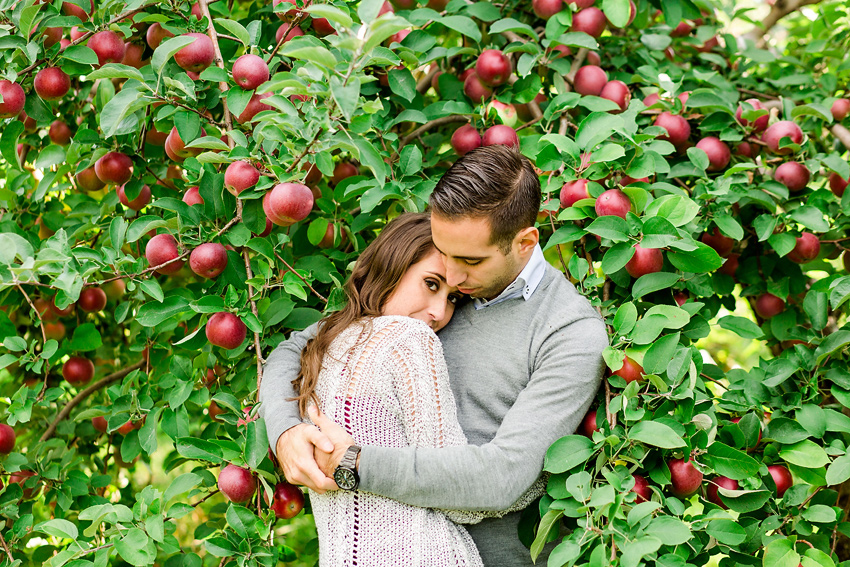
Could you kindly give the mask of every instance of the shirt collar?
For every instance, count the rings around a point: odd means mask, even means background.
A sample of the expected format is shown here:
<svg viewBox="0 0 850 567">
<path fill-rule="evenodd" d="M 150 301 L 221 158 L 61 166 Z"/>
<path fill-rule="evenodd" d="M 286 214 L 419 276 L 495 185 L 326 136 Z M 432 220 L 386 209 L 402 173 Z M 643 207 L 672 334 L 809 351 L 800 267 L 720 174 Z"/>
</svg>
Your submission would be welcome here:
<svg viewBox="0 0 850 567">
<path fill-rule="evenodd" d="M 514 281 L 494 299 L 490 300 L 475 298 L 473 302 L 475 309 L 481 309 L 501 302 L 510 299 L 522 296 L 527 301 L 537 288 L 542 280 L 545 272 L 546 261 L 539 243 L 534 249 L 531 257 L 529 261 Z"/>
</svg>

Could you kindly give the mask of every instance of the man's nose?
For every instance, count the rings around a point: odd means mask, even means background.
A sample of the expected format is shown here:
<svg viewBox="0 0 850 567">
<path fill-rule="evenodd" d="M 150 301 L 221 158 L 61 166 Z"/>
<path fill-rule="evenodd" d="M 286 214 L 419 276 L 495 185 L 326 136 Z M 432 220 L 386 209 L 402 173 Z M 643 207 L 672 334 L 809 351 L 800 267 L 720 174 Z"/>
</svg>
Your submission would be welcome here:
<svg viewBox="0 0 850 567">
<path fill-rule="evenodd" d="M 446 282 L 449 287 L 456 287 L 465 281 L 466 275 L 464 271 L 458 269 L 456 265 L 449 260 L 446 264 Z"/>
</svg>

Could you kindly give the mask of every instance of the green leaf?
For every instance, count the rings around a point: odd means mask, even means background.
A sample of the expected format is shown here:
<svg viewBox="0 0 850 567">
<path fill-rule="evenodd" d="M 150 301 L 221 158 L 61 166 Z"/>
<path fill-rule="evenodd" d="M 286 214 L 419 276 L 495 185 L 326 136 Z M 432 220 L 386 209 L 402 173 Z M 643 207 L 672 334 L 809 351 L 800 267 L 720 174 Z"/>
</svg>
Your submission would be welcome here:
<svg viewBox="0 0 850 567">
<path fill-rule="evenodd" d="M 773 418 L 767 426 L 764 433 L 764 440 L 774 440 L 784 444 L 793 444 L 808 438 L 811 435 L 797 422 L 787 418 Z"/>
<path fill-rule="evenodd" d="M 706 152 L 700 148 L 695 147 L 687 148 L 687 155 L 691 163 L 700 171 L 705 171 L 710 164 L 708 157 Z"/>
<path fill-rule="evenodd" d="M 596 218 L 591 224 L 586 227 L 586 231 L 600 236 L 607 239 L 615 241 L 624 241 L 628 240 L 628 226 L 625 220 L 619 216 L 609 215 Z"/>
<path fill-rule="evenodd" d="M 60 52 L 61 58 L 80 63 L 91 65 L 98 65 L 98 58 L 96 53 L 89 47 L 80 45 L 73 45 Z"/>
<path fill-rule="evenodd" d="M 257 469 L 268 453 L 268 436 L 267 438 L 265 423 L 263 419 L 258 419 L 247 423 L 246 443 L 244 456 L 246 462 L 251 469 Z"/>
<path fill-rule="evenodd" d="M 797 567 L 800 562 L 800 555 L 795 551 L 794 542 L 787 538 L 782 538 L 771 541 L 765 548 L 763 562 L 763 567 Z"/>
<path fill-rule="evenodd" d="M 780 450 L 779 455 L 782 459 L 792 464 L 805 468 L 818 468 L 829 464 L 830 460 L 823 448 L 807 439 L 785 447 Z"/>
<path fill-rule="evenodd" d="M 591 150 L 602 141 L 610 138 L 622 123 L 622 118 L 605 112 L 592 112 L 581 122 L 575 135 L 575 139 L 579 146 L 584 151 Z"/>
<path fill-rule="evenodd" d="M 708 453 L 703 457 L 708 465 L 712 467 L 718 474 L 737 480 L 744 480 L 753 476 L 759 471 L 759 463 L 744 452 L 716 441 L 708 446 Z"/>
<path fill-rule="evenodd" d="M 145 78 L 138 69 L 127 65 L 115 63 L 107 63 L 107 64 L 87 75 L 85 80 L 95 80 L 103 78 L 117 78 L 134 79 L 143 82 Z"/>
<path fill-rule="evenodd" d="M 747 540 L 747 533 L 745 529 L 735 521 L 726 519 L 717 519 L 709 522 L 706 528 L 706 532 L 721 543 L 732 546 L 736 546 Z"/>
<path fill-rule="evenodd" d="M 536 536 L 532 544 L 530 549 L 532 561 L 535 562 L 537 558 L 542 551 L 544 546 L 548 540 L 548 536 L 553 527 L 557 526 L 565 513 L 561 510 L 549 510 L 541 519 Z"/>
<path fill-rule="evenodd" d="M 96 350 L 103 345 L 102 337 L 96 326 L 91 323 L 83 323 L 74 330 L 73 336 L 69 345 L 70 350 L 83 352 Z"/>
<path fill-rule="evenodd" d="M 39 524 L 34 527 L 33 530 L 57 537 L 75 540 L 80 536 L 76 525 L 69 521 L 64 519 L 52 519 Z"/>
<path fill-rule="evenodd" d="M 643 368 L 647 374 L 659 374 L 665 371 L 668 365 L 676 352 L 679 342 L 680 336 L 679 332 L 659 338 L 653 343 L 646 352 L 644 357 Z"/>
<path fill-rule="evenodd" d="M 826 476 L 826 481 L 828 486 L 834 486 L 839 485 L 850 479 L 850 454 L 845 454 L 832 462 L 827 469 Z"/>
<path fill-rule="evenodd" d="M 678 434 L 669 426 L 656 421 L 645 420 L 639 422 L 628 431 L 629 438 L 639 441 L 652 446 L 670 449 L 687 446 L 686 444 Z"/>
<path fill-rule="evenodd" d="M 621 335 L 626 335 L 632 330 L 637 320 L 637 309 L 632 302 L 627 302 L 620 305 L 615 315 L 613 325 L 616 332 Z"/>
<path fill-rule="evenodd" d="M 604 273 L 609 274 L 615 273 L 624 267 L 633 256 L 635 251 L 633 245 L 629 242 L 620 242 L 609 249 L 605 254 L 602 261 L 601 266 Z"/>
<path fill-rule="evenodd" d="M 115 542 L 115 548 L 122 559 L 135 566 L 144 566 L 152 564 L 156 556 L 156 547 L 145 532 L 138 528 L 133 527 L 128 530 L 121 540 Z"/>
<path fill-rule="evenodd" d="M 820 504 L 814 504 L 802 512 L 801 516 L 809 522 L 818 523 L 833 523 L 837 520 L 836 511 L 831 507 Z"/>
<path fill-rule="evenodd" d="M 194 473 L 184 473 L 178 477 L 169 485 L 164 494 L 163 498 L 166 503 L 176 496 L 187 492 L 195 487 L 202 482 L 203 478 L 199 475 Z"/>
<path fill-rule="evenodd" d="M 190 310 L 188 300 L 180 296 L 173 295 L 166 298 L 161 302 L 155 301 L 146 303 L 139 308 L 136 317 L 137 322 L 143 326 L 148 327 L 153 327 L 171 317 Z"/>
<path fill-rule="evenodd" d="M 611 25 L 616 28 L 622 28 L 626 26 L 630 17 L 630 4 L 629 0 L 603 0 L 601 8 Z"/>
<path fill-rule="evenodd" d="M 586 461 L 592 456 L 595 451 L 593 442 L 589 439 L 583 436 L 575 435 L 570 435 L 559 439 L 548 449 L 544 461 L 544 470 L 555 474 L 565 472 Z"/>
<path fill-rule="evenodd" d="M 489 34 L 499 34 L 509 31 L 523 34 L 536 39 L 537 35 L 532 27 L 526 24 L 520 22 L 512 18 L 505 18 L 495 22 L 489 26 Z M 476 41 L 480 41 L 480 38 Z"/>
<path fill-rule="evenodd" d="M 635 282 L 632 288 L 632 294 L 633 298 L 637 299 L 647 294 L 671 287 L 681 279 L 680 275 L 668 272 L 657 272 L 642 276 Z"/>
<path fill-rule="evenodd" d="M 168 61 L 179 51 L 184 47 L 194 42 L 196 38 L 185 36 L 179 36 L 167 39 L 161 43 L 155 50 L 151 59 L 151 65 L 157 75 L 159 75 Z"/>
<path fill-rule="evenodd" d="M 806 227 L 816 232 L 827 232 L 831 229 L 829 222 L 825 219 L 824 214 L 821 210 L 811 205 L 804 205 L 794 210 L 790 213 L 791 218 Z"/>
<path fill-rule="evenodd" d="M 115 135 L 119 127 L 124 119 L 135 111 L 148 105 L 148 101 L 143 98 L 143 90 L 127 87 L 124 88 L 106 103 L 100 115 L 100 125 L 106 137 L 111 137 Z"/>
<path fill-rule="evenodd" d="M 314 63 L 328 69 L 333 69 L 336 65 L 337 61 L 331 52 L 326 48 L 301 39 L 299 36 L 287 42 L 286 42 L 279 52 L 281 55 Z"/>
<path fill-rule="evenodd" d="M 249 32 L 242 24 L 233 20 L 222 18 L 214 18 L 215 23 L 220 25 L 238 39 L 243 46 L 248 47 L 251 43 Z"/>
<path fill-rule="evenodd" d="M 680 545 L 689 541 L 693 536 L 690 528 L 683 522 L 677 518 L 665 515 L 661 515 L 653 519 L 646 528 L 646 533 L 657 538 L 665 545 Z"/>
<path fill-rule="evenodd" d="M 231 503 L 228 508 L 226 514 L 227 523 L 241 538 L 247 538 L 251 533 L 256 531 L 255 526 L 257 519 L 251 511 L 244 507 L 236 505 Z"/>
<path fill-rule="evenodd" d="M 333 97 L 347 121 L 350 121 L 357 107 L 360 96 L 360 83 L 358 78 L 351 78 L 345 86 L 336 76 L 332 76 L 330 80 L 330 86 Z M 396 72 L 392 70 L 391 74 Z"/>
<path fill-rule="evenodd" d="M 696 242 L 697 249 L 692 251 L 674 251 L 672 250 L 667 253 L 667 258 L 674 267 L 684 272 L 699 273 L 706 273 L 717 269 L 723 264 L 723 260 L 714 249 L 700 242 Z"/>
<path fill-rule="evenodd" d="M 744 339 L 756 339 L 761 338 L 764 334 L 760 327 L 752 321 L 746 318 L 737 316 L 729 315 L 717 320 L 720 327 L 734 332 Z"/>
<path fill-rule="evenodd" d="M 828 296 L 824 291 L 812 290 L 807 293 L 803 303 L 803 309 L 809 317 L 812 324 L 813 329 L 819 331 L 824 329 L 828 321 Z"/>
<path fill-rule="evenodd" d="M 588 34 L 581 32 L 568 32 L 558 37 L 556 41 L 558 43 L 566 46 L 578 48 L 585 48 L 591 50 L 599 49 L 599 45 L 593 37 Z"/>
<path fill-rule="evenodd" d="M 223 454 L 221 448 L 212 442 L 196 438 L 188 437 L 181 437 L 176 440 L 176 447 L 179 454 L 189 459 L 209 461 L 215 463 L 221 463 L 223 459 Z"/>
<path fill-rule="evenodd" d="M 0 133 L 0 151 L 7 163 L 12 164 L 17 163 L 17 156 L 16 149 L 18 140 L 20 136 L 24 131 L 24 125 L 22 121 L 14 120 L 4 125 L 2 133 Z"/>
<path fill-rule="evenodd" d="M 412 102 L 417 94 L 416 87 L 416 82 L 409 70 L 405 69 L 394 69 L 389 71 L 388 76 L 388 81 L 391 91 L 408 102 Z"/>
</svg>

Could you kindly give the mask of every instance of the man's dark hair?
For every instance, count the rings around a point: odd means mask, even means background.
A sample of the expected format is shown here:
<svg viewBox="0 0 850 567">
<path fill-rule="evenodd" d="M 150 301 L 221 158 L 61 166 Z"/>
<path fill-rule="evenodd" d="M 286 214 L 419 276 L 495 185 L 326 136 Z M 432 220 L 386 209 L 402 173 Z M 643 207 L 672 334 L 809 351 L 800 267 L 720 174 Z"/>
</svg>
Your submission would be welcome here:
<svg viewBox="0 0 850 567">
<path fill-rule="evenodd" d="M 475 148 L 455 162 L 439 181 L 430 198 L 430 206 L 433 213 L 451 220 L 462 218 L 488 218 L 491 228 L 490 243 L 498 245 L 503 254 L 509 253 L 511 241 L 521 229 L 534 225 L 541 201 L 541 188 L 539 180 L 530 161 L 519 153 L 515 147 L 501 145 Z"/>
</svg>

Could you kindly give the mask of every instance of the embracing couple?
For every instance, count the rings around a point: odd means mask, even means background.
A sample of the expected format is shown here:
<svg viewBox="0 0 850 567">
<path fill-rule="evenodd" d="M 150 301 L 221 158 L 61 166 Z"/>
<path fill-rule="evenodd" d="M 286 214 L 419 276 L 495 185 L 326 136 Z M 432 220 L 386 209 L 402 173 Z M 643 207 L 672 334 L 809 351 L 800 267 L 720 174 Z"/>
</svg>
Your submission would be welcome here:
<svg viewBox="0 0 850 567">
<path fill-rule="evenodd" d="M 517 533 L 521 510 L 545 492 L 543 461 L 548 447 L 558 438 L 573 433 L 591 405 L 603 374 L 602 350 L 609 344 L 602 319 L 590 304 L 559 271 L 545 262 L 534 223 L 541 203 L 541 187 L 531 163 L 513 148 L 499 145 L 475 149 L 458 160 L 439 181 L 430 199 L 430 213 L 404 214 L 390 222 L 360 256 L 346 285 L 347 306 L 279 345 L 268 358 L 260 391 L 260 413 L 265 421 L 270 443 L 289 482 L 308 486 L 319 537 L 321 567 L 458 566 L 515 567 L 533 564 Z"/>
</svg>

